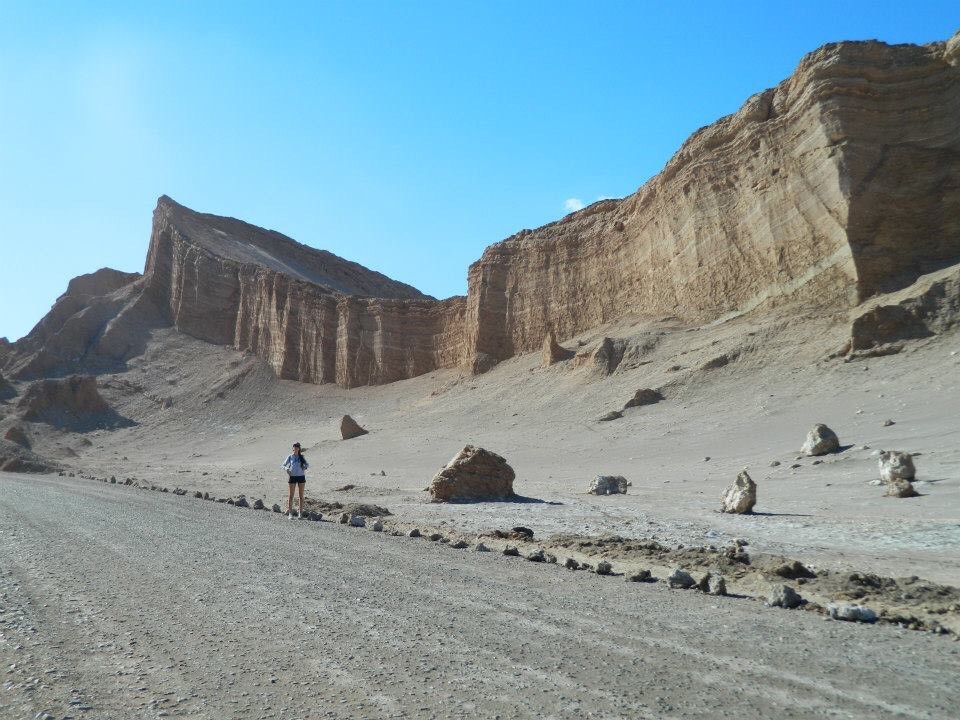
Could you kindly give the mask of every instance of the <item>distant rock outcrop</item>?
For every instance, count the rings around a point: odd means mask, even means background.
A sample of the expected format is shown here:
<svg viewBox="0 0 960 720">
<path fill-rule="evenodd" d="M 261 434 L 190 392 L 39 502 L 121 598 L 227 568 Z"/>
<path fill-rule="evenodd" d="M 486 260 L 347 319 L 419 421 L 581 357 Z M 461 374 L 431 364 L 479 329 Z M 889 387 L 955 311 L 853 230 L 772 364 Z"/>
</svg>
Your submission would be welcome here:
<svg viewBox="0 0 960 720">
<path fill-rule="evenodd" d="M 99 393 L 96 378 L 89 376 L 72 376 L 61 379 L 47 379 L 36 381 L 27 388 L 15 406 L 21 420 L 46 424 L 62 429 L 82 432 L 100 428 L 128 426 L 133 423 L 116 413 Z"/>
<path fill-rule="evenodd" d="M 514 498 L 513 483 L 515 476 L 514 471 L 503 457 L 483 448 L 467 445 L 435 476 L 429 488 L 433 502 L 501 501 Z"/>
<path fill-rule="evenodd" d="M 636 391 L 633 397 L 624 405 L 624 409 L 659 403 L 665 397 L 658 391 L 650 388 L 643 388 Z"/>
</svg>

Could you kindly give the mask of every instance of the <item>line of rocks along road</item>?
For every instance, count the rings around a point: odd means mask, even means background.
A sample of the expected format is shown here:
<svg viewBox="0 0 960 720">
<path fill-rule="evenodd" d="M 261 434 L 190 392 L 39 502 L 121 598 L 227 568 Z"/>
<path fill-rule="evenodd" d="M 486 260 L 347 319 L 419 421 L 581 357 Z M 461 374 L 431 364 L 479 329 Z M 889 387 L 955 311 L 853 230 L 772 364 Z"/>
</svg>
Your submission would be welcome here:
<svg viewBox="0 0 960 720">
<path fill-rule="evenodd" d="M 569 574 L 552 565 L 515 560 L 490 553 L 453 552 L 441 544 L 354 530 L 334 523 L 296 523 L 269 512 L 239 512 L 223 505 L 61 478 L 3 475 L 0 497 L 2 661 L 5 672 L 0 717 L 239 717 L 546 717 L 708 717 L 722 710 L 743 717 L 805 717 L 834 713 L 855 717 L 947 717 L 953 705 L 960 668 L 957 644 L 928 634 L 823 621 L 816 616 L 763 609 L 725 597 L 703 598 L 653 585 L 616 583 L 596 574 Z"/>
</svg>

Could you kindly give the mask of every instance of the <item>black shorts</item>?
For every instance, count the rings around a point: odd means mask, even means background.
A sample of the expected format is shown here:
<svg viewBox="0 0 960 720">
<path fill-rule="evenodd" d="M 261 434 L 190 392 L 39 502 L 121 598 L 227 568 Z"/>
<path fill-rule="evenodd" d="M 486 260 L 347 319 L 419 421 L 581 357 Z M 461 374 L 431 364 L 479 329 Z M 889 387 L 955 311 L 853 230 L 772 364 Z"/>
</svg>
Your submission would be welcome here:
<svg viewBox="0 0 960 720">
<path fill-rule="evenodd" d="M 300 484 L 305 483 L 305 476 L 301 475 L 302 476 L 289 476 L 289 484 Z"/>
</svg>

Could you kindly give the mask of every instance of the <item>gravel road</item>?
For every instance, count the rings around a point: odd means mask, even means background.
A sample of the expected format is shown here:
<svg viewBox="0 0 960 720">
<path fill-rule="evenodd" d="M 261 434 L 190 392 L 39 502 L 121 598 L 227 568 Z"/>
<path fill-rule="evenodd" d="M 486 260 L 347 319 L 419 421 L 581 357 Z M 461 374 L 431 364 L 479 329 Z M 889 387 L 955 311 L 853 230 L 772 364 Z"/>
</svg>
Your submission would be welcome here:
<svg viewBox="0 0 960 720">
<path fill-rule="evenodd" d="M 40 478 L 0 473 L 0 659 L 3 671 L 0 708 L 2 718 L 112 718 L 531 717 L 548 718 L 779 717 L 946 718 L 955 712 L 960 680 L 960 643 L 948 638 L 893 628 L 826 621 L 810 613 L 765 608 L 757 602 L 678 591 L 534 563 L 326 523 L 289 521 L 285 517 L 159 493 L 64 478 Z"/>
</svg>

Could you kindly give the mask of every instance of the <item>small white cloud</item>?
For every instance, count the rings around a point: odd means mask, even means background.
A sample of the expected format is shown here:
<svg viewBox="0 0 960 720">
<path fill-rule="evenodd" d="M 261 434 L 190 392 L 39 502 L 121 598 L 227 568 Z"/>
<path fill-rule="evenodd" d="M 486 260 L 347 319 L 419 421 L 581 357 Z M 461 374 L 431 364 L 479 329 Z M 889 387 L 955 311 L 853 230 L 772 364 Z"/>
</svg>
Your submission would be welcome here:
<svg viewBox="0 0 960 720">
<path fill-rule="evenodd" d="M 583 209 L 585 206 L 584 202 L 578 198 L 573 197 L 565 200 L 564 203 L 564 207 L 567 212 L 574 212 Z"/>
</svg>

